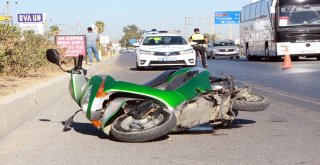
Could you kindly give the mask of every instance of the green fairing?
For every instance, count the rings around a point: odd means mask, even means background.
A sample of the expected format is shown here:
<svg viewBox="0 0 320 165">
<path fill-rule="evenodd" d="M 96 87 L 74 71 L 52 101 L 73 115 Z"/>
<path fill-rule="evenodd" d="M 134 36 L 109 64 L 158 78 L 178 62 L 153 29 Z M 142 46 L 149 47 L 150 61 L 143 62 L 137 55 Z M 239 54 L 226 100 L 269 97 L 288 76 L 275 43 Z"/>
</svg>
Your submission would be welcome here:
<svg viewBox="0 0 320 165">
<path fill-rule="evenodd" d="M 89 86 L 92 86 L 91 94 L 89 100 L 88 107 L 87 111 L 86 116 L 88 119 L 91 119 L 91 108 L 94 100 L 101 84 L 103 80 L 100 76 L 92 76 L 94 77 L 90 78 L 89 82 Z"/>
<path fill-rule="evenodd" d="M 200 92 L 204 92 L 211 89 L 211 85 L 208 79 L 210 72 L 204 70 L 193 78 L 175 90 L 163 90 L 150 87 L 132 83 L 120 81 L 115 81 L 112 77 L 108 76 L 106 78 L 105 88 L 105 92 L 111 91 L 114 92 L 122 92 L 127 93 L 138 94 L 153 98 L 163 102 L 169 105 L 170 107 L 175 108 L 183 102 L 190 99 L 194 97 Z M 172 75 L 168 78 L 168 81 L 179 75 L 183 74 L 189 71 L 189 68 L 185 68 L 177 71 Z"/>
<path fill-rule="evenodd" d="M 212 89 L 211 86 L 210 82 L 208 79 L 210 74 L 211 73 L 205 70 L 198 74 L 193 78 L 189 80 L 184 84 L 180 87 L 176 89 L 177 92 L 184 96 L 186 100 L 188 100 L 192 98 L 198 94 L 199 92 L 203 93 Z"/>
<path fill-rule="evenodd" d="M 132 83 L 122 81 L 118 81 L 112 85 L 107 81 L 106 82 L 105 87 L 105 91 L 120 92 L 128 93 L 137 94 L 153 98 L 167 104 L 172 107 L 174 108 L 184 101 L 185 101 L 185 98 L 176 91 L 166 91 L 146 86 L 144 86 Z"/>
</svg>

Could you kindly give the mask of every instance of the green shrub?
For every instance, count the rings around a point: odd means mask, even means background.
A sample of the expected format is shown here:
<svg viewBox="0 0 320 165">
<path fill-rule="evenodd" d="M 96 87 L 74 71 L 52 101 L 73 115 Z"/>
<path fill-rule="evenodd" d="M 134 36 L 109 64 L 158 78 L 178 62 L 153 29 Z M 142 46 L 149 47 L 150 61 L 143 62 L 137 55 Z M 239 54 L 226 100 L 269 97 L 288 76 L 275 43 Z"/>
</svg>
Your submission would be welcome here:
<svg viewBox="0 0 320 165">
<path fill-rule="evenodd" d="M 35 34 L 31 31 L 26 31 L 22 33 L 20 29 L 14 26 L 7 25 L 3 24 L 0 24 L 0 75 L 10 75 L 20 77 L 26 77 L 30 71 L 39 69 L 44 66 L 48 65 L 45 55 L 46 50 L 49 48 L 57 48 L 53 41 L 49 41 L 49 37 L 42 35 Z"/>
</svg>

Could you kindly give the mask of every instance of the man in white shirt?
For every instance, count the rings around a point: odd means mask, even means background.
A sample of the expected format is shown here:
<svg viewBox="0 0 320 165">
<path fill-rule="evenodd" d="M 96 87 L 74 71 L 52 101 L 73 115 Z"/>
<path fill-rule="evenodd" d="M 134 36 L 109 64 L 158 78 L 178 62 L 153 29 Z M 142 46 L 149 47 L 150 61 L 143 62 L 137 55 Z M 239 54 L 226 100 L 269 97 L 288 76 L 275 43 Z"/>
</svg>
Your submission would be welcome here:
<svg viewBox="0 0 320 165">
<path fill-rule="evenodd" d="M 97 41 L 99 40 L 99 36 L 95 33 L 93 33 L 93 29 L 90 27 L 87 28 L 88 32 L 86 35 L 87 52 L 87 54 L 89 57 L 89 64 L 92 64 L 93 61 L 92 56 L 92 51 L 94 55 L 98 63 L 99 61 L 100 63 L 100 60 L 96 44 L 96 40 Z"/>
</svg>

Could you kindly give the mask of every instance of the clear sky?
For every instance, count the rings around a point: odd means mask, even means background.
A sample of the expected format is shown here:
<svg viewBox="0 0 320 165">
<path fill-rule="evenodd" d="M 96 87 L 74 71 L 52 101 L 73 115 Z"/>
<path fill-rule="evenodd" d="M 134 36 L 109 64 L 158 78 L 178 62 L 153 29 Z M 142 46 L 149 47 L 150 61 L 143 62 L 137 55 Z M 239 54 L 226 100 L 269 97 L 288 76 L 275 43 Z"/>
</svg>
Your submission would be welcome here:
<svg viewBox="0 0 320 165">
<path fill-rule="evenodd" d="M 194 28 L 196 27 L 200 28 L 201 33 L 211 33 L 211 24 L 210 20 L 216 11 L 239 11 L 243 5 L 250 3 L 253 0 L 156 0 L 71 0 L 0 0 L 0 14 L 5 12 L 8 8 L 5 2 L 9 1 L 9 12 L 16 21 L 18 13 L 45 13 L 48 21 L 48 26 L 57 25 L 66 33 L 78 32 L 77 23 L 79 19 L 81 32 L 84 33 L 87 27 L 92 25 L 97 21 L 103 21 L 105 24 L 105 32 L 102 34 L 110 36 L 110 40 L 117 40 L 121 38 L 123 34 L 123 27 L 134 24 L 141 30 L 148 30 L 155 28 L 160 30 L 175 29 L 181 30 L 181 34 L 185 35 L 185 17 L 188 17 L 187 36 L 191 35 Z M 213 33 L 220 33 L 223 38 L 229 38 L 229 25 L 213 25 Z M 239 25 L 232 25 L 232 38 L 239 38 Z"/>
</svg>

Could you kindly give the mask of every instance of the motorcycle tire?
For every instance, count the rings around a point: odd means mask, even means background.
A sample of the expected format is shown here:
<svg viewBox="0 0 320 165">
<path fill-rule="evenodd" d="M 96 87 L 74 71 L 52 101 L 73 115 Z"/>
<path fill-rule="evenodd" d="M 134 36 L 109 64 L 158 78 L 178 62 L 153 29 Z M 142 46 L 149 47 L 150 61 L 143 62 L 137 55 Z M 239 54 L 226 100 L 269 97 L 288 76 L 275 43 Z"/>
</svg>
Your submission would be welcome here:
<svg viewBox="0 0 320 165">
<path fill-rule="evenodd" d="M 167 110 L 161 110 L 161 111 L 157 116 L 156 118 L 162 120 L 151 128 L 143 128 L 138 130 L 134 129 L 130 129 L 129 125 L 131 121 L 132 121 L 136 120 L 132 118 L 132 116 L 125 114 L 116 119 L 113 123 L 111 127 L 110 133 L 113 138 L 120 141 L 129 142 L 145 142 L 153 140 L 163 136 L 169 133 L 176 125 L 177 120 L 176 117 L 173 112 L 171 112 Z M 154 120 L 150 121 L 154 123 Z"/>
<path fill-rule="evenodd" d="M 252 97 L 258 98 L 253 101 L 243 99 L 235 100 L 235 103 L 234 101 L 232 109 L 240 111 L 247 111 L 251 112 L 260 111 L 267 109 L 270 103 L 270 102 L 267 98 L 263 96 L 258 94 L 250 93 Z"/>
</svg>

